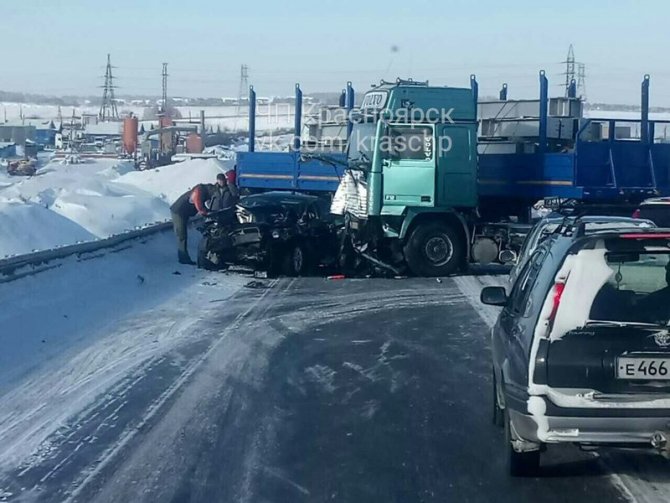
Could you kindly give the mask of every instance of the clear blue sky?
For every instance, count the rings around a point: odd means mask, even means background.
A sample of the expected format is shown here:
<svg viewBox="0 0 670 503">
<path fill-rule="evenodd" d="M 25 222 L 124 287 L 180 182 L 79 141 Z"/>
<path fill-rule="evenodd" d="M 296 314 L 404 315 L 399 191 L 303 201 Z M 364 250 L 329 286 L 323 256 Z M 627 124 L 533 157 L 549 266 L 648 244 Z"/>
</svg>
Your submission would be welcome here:
<svg viewBox="0 0 670 503">
<path fill-rule="evenodd" d="M 546 69 L 554 95 L 559 93 L 568 45 L 574 43 L 576 59 L 586 64 L 586 90 L 590 101 L 639 103 L 639 84 L 644 73 L 652 74 L 652 104 L 670 106 L 670 3 L 666 0 L 566 0 L 550 2 L 539 0 L 388 0 L 384 1 L 318 0 L 271 1 L 187 0 L 26 0 L 1 2 L 3 47 L 0 89 L 53 94 L 98 94 L 107 51 L 111 53 L 121 93 L 160 95 L 161 62 L 169 62 L 169 91 L 171 95 L 200 96 L 237 96 L 241 63 L 249 65 L 250 80 L 261 95 L 291 94 L 294 82 L 300 82 L 304 91 L 338 91 L 348 79 L 360 91 L 382 78 L 411 77 L 436 84 L 467 85 L 469 73 L 477 74 L 482 95 L 496 93 L 502 81 L 509 82 L 510 97 L 533 97 L 537 92 L 537 70 Z"/>
</svg>

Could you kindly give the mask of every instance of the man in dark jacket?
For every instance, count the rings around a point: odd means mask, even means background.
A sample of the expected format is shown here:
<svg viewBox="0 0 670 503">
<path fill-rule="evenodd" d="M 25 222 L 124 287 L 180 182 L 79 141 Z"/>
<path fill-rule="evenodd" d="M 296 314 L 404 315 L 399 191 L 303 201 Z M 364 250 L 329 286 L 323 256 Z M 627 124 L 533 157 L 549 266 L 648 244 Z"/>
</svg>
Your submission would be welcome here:
<svg viewBox="0 0 670 503">
<path fill-rule="evenodd" d="M 210 211 L 217 211 L 230 209 L 232 210 L 237 202 L 239 195 L 238 190 L 234 183 L 231 183 L 228 179 L 227 175 L 221 173 L 217 175 L 217 180 L 215 190 L 210 205 Z"/>
<path fill-rule="evenodd" d="M 187 234 L 188 220 L 197 214 L 206 216 L 208 212 L 206 205 L 215 195 L 218 190 L 216 184 L 200 184 L 181 195 L 170 207 L 174 231 L 176 235 L 178 244 L 178 257 L 179 263 L 193 265 L 195 264 L 189 256 L 187 248 Z"/>
</svg>

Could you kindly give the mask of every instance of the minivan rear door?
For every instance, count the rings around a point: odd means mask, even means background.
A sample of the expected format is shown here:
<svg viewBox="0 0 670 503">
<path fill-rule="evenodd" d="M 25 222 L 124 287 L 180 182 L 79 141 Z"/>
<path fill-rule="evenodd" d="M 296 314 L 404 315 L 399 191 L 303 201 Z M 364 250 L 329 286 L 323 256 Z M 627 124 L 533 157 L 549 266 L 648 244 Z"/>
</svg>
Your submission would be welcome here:
<svg viewBox="0 0 670 503">
<path fill-rule="evenodd" d="M 629 244 L 619 238 L 613 246 L 610 240 L 607 252 L 601 255 L 612 273 L 600 287 L 591 288 L 597 294 L 578 298 L 588 316 L 573 328 L 556 336 L 552 335 L 543 355 L 539 353 L 538 358 L 546 358 L 544 381 L 551 387 L 589 389 L 604 393 L 670 393 L 670 249 L 667 239 L 649 239 L 642 237 Z M 594 285 L 580 285 L 578 274 L 569 273 L 562 296 L 579 295 Z M 558 316 L 572 316 L 574 313 L 558 311 Z M 588 267 L 603 267 L 604 264 L 588 264 Z M 578 253 L 574 262 L 580 260 Z"/>
</svg>

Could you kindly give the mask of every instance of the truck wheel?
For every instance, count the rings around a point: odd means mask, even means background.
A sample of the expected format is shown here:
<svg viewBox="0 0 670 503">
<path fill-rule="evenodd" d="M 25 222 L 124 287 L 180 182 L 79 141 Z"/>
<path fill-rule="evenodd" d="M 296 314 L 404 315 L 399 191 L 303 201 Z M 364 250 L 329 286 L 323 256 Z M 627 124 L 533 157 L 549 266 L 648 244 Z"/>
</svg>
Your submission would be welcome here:
<svg viewBox="0 0 670 503">
<path fill-rule="evenodd" d="M 454 272 L 463 264 L 464 254 L 462 239 L 458 233 L 451 227 L 442 223 L 434 222 L 425 224 L 419 224 L 411 234 L 407 243 L 404 248 L 404 254 L 409 267 L 415 275 L 431 277 L 448 275 Z"/>
<path fill-rule="evenodd" d="M 514 450 L 512 443 L 512 432 L 511 421 L 507 408 L 504 413 L 505 439 L 506 459 L 508 474 L 514 477 L 533 477 L 538 475 L 540 463 L 540 450 L 524 452 L 518 452 Z"/>
<path fill-rule="evenodd" d="M 299 243 L 294 243 L 289 246 L 283 258 L 283 266 L 282 268 L 285 275 L 290 276 L 300 276 L 306 273 L 307 270 L 308 258 L 303 245 Z"/>
</svg>

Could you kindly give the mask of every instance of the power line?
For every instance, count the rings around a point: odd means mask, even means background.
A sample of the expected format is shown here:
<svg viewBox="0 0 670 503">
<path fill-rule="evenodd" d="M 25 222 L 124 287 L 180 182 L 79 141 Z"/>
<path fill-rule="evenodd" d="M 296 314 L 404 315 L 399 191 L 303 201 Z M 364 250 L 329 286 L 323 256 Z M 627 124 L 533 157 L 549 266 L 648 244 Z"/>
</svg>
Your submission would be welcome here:
<svg viewBox="0 0 670 503">
<path fill-rule="evenodd" d="M 574 54 L 573 45 L 570 43 L 567 57 L 564 63 L 566 64 L 565 77 L 565 97 L 569 96 L 569 91 L 571 84 L 575 79 L 575 58 Z"/>
<path fill-rule="evenodd" d="M 162 67 L 162 103 L 163 113 L 167 113 L 168 108 L 167 87 L 167 79 L 168 75 L 167 71 L 168 63 L 163 62 Z"/>
<path fill-rule="evenodd" d="M 587 97 L 586 90 L 586 85 L 585 78 L 586 80 L 585 67 L 585 63 L 578 63 L 577 80 L 577 88 L 578 94 L 582 100 L 586 101 Z"/>
<path fill-rule="evenodd" d="M 241 114 L 240 113 L 240 109 L 243 97 L 247 91 L 249 85 L 248 82 L 248 65 L 242 63 L 240 73 L 240 80 L 238 96 L 237 107 L 237 115 Z"/>
<path fill-rule="evenodd" d="M 99 113 L 99 117 L 100 121 L 118 120 L 119 118 L 117 107 L 114 95 L 114 88 L 117 87 L 113 85 L 112 64 L 111 66 L 110 54 L 107 54 L 107 62 L 105 76 L 105 82 L 103 88 L 103 94 L 101 107 Z"/>
</svg>

